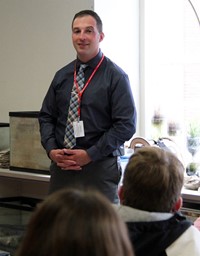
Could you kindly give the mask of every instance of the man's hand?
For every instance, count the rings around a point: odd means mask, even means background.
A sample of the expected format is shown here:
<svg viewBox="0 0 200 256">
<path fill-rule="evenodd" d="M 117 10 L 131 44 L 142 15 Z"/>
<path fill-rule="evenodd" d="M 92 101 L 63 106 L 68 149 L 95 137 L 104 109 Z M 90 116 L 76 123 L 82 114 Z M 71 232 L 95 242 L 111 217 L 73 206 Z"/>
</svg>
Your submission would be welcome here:
<svg viewBox="0 0 200 256">
<path fill-rule="evenodd" d="M 69 160 L 67 155 L 65 155 L 64 149 L 55 149 L 50 151 L 49 156 L 56 164 L 57 162 L 57 167 L 58 165 L 61 169 L 66 170 L 81 170 L 81 169 L 80 165 L 76 163 L 76 161 L 70 159 Z"/>
<path fill-rule="evenodd" d="M 64 153 L 67 155 L 67 159 L 73 161 L 75 161 L 77 165 L 82 166 L 83 166 L 89 163 L 90 161 L 91 163 L 91 159 L 86 150 L 78 149 L 63 149 Z"/>
<path fill-rule="evenodd" d="M 91 162 L 91 159 L 88 154 L 85 150 L 77 149 L 72 150 L 70 149 L 53 149 L 55 150 L 51 150 L 49 154 L 50 158 L 55 162 L 56 162 L 59 167 L 64 170 L 81 170 L 81 166 L 83 166 Z"/>
</svg>

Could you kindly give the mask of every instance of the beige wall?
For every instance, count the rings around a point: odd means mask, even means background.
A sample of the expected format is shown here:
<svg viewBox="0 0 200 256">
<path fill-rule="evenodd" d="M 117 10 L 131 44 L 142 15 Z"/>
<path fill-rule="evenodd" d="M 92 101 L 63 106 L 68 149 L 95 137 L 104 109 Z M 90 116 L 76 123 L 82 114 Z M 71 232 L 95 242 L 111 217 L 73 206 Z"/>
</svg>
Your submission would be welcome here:
<svg viewBox="0 0 200 256">
<path fill-rule="evenodd" d="M 76 56 L 71 43 L 71 21 L 75 13 L 82 9 L 94 9 L 94 0 L 4 0 L 0 0 L 0 122 L 9 122 L 9 112 L 18 111 L 24 111 L 39 110 L 42 100 L 56 71 Z"/>
</svg>

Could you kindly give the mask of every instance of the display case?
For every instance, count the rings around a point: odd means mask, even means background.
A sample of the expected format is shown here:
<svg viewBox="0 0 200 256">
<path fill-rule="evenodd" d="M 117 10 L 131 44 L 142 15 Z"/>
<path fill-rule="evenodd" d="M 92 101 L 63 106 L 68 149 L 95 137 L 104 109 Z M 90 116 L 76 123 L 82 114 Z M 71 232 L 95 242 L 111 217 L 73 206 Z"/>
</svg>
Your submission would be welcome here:
<svg viewBox="0 0 200 256">
<path fill-rule="evenodd" d="M 10 157 L 9 152 L 10 152 L 9 133 L 9 123 L 6 123 L 0 122 L 0 168 L 9 168 Z"/>
<path fill-rule="evenodd" d="M 0 255 L 9 256 L 14 256 L 17 249 L 24 235 L 26 228 L 31 216 L 33 211 L 40 200 L 32 198 L 20 197 L 9 197 L 7 198 L 0 198 Z"/>
<path fill-rule="evenodd" d="M 23 112 L 9 112 L 10 122 L 10 170 L 21 171 L 40 173 L 49 173 L 50 160 L 41 144 L 39 128 L 38 116 L 39 112 L 35 111 L 27 111 Z"/>
<path fill-rule="evenodd" d="M 9 148 L 9 123 L 6 123 L 0 122 L 0 151 L 8 150 Z"/>
</svg>

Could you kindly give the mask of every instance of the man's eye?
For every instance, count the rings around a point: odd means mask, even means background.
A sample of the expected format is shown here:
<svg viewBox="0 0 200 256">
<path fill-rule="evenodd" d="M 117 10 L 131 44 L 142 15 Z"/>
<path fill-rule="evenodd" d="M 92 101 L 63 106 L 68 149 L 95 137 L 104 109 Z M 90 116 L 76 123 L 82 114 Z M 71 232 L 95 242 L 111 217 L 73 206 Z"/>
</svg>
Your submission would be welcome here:
<svg viewBox="0 0 200 256">
<path fill-rule="evenodd" d="M 87 28 L 86 33 L 92 33 L 93 31 L 94 30 L 88 29 Z"/>
<path fill-rule="evenodd" d="M 73 33 L 76 34 L 80 33 L 80 30 L 74 30 Z"/>
</svg>

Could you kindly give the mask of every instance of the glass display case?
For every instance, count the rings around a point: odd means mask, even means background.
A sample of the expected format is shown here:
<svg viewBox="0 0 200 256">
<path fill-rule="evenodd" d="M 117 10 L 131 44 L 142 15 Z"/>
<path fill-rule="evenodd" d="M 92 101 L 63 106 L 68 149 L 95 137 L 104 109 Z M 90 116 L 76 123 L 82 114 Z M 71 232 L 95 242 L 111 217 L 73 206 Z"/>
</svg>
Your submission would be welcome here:
<svg viewBox="0 0 200 256">
<path fill-rule="evenodd" d="M 3 255 L 8 255 L 13 256 L 21 240 L 26 228 L 26 226 L 34 209 L 36 205 L 40 200 L 32 198 L 20 197 L 10 197 L 6 198 L 0 198 L 0 256 Z M 1 253 L 2 250 L 2 255 Z"/>
<path fill-rule="evenodd" d="M 50 160 L 41 144 L 40 134 L 39 130 L 38 113 L 40 112 L 34 111 L 25 111 L 23 112 L 9 112 L 10 120 L 10 169 L 17 171 L 22 171 L 38 173 L 49 173 Z"/>
</svg>

